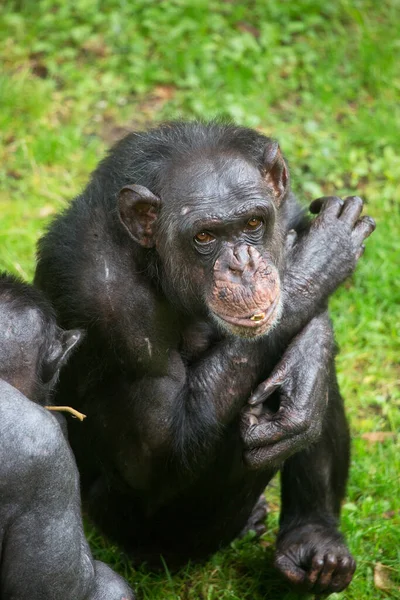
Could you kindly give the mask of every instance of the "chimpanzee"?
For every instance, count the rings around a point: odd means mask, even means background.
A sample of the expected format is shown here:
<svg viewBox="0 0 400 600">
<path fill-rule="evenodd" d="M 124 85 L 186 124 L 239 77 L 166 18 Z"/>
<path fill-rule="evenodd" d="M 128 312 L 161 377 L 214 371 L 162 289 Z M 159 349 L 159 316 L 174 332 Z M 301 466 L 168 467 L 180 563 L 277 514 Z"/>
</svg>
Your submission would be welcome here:
<svg viewBox="0 0 400 600">
<path fill-rule="evenodd" d="M 78 472 L 72 453 L 57 419 L 43 407 L 49 400 L 61 366 L 81 338 L 80 330 L 64 331 L 57 326 L 52 309 L 39 291 L 2 272 L 0 276 L 0 552 L 0 599 L 8 600 L 133 600 L 134 596 L 123 579 L 104 564 L 93 559 L 84 536 L 80 508 Z"/>
<path fill-rule="evenodd" d="M 161 555 L 173 567 L 189 559 L 201 559 L 232 540 L 247 527 L 262 530 L 260 522 L 266 514 L 259 496 L 278 469 L 282 477 L 282 508 L 275 566 L 298 588 L 327 593 L 343 589 L 350 581 L 356 566 L 337 527 L 348 472 L 349 435 L 334 368 L 334 340 L 326 308 L 328 297 L 353 270 L 363 250 L 363 241 L 375 228 L 371 218 L 360 216 L 363 202 L 358 198 L 326 198 L 313 202 L 312 211 L 319 214 L 311 224 L 290 191 L 288 169 L 276 142 L 255 131 L 225 123 L 174 122 L 123 138 L 99 165 L 86 189 L 52 225 L 39 244 L 36 282 L 51 298 L 63 326 L 87 328 L 88 335 L 62 377 L 57 402 L 62 404 L 77 389 L 76 405 L 90 416 L 80 428 L 70 427 L 71 441 L 82 475 L 84 502 L 96 523 L 137 558 L 153 564 Z"/>
</svg>

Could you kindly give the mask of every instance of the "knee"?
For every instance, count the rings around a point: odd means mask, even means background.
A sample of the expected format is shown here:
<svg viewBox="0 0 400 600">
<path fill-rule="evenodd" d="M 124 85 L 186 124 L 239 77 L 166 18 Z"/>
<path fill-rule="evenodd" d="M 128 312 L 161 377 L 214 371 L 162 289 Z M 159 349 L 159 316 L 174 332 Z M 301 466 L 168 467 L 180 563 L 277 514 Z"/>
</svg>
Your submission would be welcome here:
<svg viewBox="0 0 400 600">
<path fill-rule="evenodd" d="M 123 578 L 113 571 L 110 567 L 99 561 L 95 561 L 95 580 L 94 593 L 89 596 L 89 600 L 135 600 L 135 596 L 131 589 Z"/>
</svg>

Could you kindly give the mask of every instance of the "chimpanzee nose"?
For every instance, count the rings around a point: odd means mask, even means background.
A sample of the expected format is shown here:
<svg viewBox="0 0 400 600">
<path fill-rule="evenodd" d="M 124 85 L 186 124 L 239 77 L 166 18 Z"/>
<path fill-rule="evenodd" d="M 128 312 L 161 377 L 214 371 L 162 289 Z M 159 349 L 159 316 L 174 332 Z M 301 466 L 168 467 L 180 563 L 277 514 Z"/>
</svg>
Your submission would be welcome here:
<svg viewBox="0 0 400 600">
<path fill-rule="evenodd" d="M 248 275 L 253 275 L 257 268 L 260 256 L 257 250 L 253 247 L 246 244 L 239 244 L 233 248 L 228 267 L 231 272 L 239 274 L 243 274 L 245 270 Z"/>
<path fill-rule="evenodd" d="M 254 277 L 262 259 L 261 255 L 255 247 L 242 243 L 235 246 L 229 245 L 222 251 L 220 256 L 216 261 L 214 269 L 219 280 L 228 280 L 240 285 L 252 283 L 251 279 Z"/>
</svg>

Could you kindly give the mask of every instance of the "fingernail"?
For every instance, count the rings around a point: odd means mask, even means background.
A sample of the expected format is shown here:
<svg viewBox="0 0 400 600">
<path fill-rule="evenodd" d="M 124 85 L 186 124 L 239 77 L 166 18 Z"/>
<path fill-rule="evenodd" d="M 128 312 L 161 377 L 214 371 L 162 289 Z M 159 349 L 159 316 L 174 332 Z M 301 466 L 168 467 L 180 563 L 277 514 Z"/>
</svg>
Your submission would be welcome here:
<svg viewBox="0 0 400 600">
<path fill-rule="evenodd" d="M 249 404 L 253 406 L 256 405 L 260 404 L 262 401 L 262 397 L 258 395 L 253 395 L 248 401 Z"/>
<path fill-rule="evenodd" d="M 262 404 L 259 404 L 259 405 L 251 407 L 248 414 L 249 414 L 253 415 L 257 417 L 261 415 L 263 407 L 262 408 Z"/>
</svg>

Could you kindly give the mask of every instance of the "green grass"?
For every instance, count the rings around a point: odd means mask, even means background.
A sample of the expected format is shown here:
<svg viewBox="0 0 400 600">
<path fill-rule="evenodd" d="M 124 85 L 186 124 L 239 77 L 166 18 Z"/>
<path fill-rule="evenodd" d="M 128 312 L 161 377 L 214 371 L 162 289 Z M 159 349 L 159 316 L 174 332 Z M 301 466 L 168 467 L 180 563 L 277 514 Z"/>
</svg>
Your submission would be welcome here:
<svg viewBox="0 0 400 600">
<path fill-rule="evenodd" d="M 243 124 L 258 127 L 279 139 L 291 166 L 294 189 L 306 203 L 321 194 L 361 194 L 378 225 L 354 277 L 336 294 L 330 305 L 341 352 L 337 361 L 341 387 L 346 399 L 353 433 L 353 460 L 342 525 L 358 564 L 357 576 L 348 590 L 333 597 L 350 600 L 379 600 L 387 597 L 400 598 L 400 452 L 398 436 L 373 444 L 361 436 L 374 431 L 399 432 L 400 334 L 400 157 L 399 152 L 400 106 L 400 4 L 398 0 L 341 0 L 330 3 L 320 0 L 232 2 L 228 1 L 74 0 L 32 0 L 5 2 L 0 6 L 0 267 L 29 278 L 33 276 L 35 244 L 53 213 L 79 192 L 108 145 L 125 128 L 140 127 L 164 118 L 227 116 Z M 270 567 L 278 515 L 278 484 L 267 495 L 272 507 L 268 531 L 260 543 L 248 539 L 237 542 L 202 566 L 189 566 L 178 574 L 152 574 L 144 568 L 134 571 L 119 550 L 106 544 L 95 530 L 87 531 L 95 553 L 128 577 L 144 599 L 290 600 L 298 597 L 280 584 Z M 391 568 L 393 587 L 387 593 L 374 588 L 373 571 L 378 561 Z"/>
</svg>

